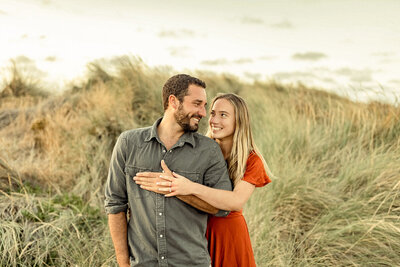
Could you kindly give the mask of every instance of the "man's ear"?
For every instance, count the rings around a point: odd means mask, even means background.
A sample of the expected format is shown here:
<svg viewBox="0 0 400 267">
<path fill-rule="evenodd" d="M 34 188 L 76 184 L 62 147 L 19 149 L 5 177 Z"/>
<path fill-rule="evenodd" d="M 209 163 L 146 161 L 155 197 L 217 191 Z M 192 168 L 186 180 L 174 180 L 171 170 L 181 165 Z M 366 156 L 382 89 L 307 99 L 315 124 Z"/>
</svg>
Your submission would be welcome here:
<svg viewBox="0 0 400 267">
<path fill-rule="evenodd" d="M 168 99 L 168 103 L 170 107 L 171 106 L 174 110 L 178 109 L 180 103 L 176 96 L 174 95 L 170 95 Z"/>
</svg>

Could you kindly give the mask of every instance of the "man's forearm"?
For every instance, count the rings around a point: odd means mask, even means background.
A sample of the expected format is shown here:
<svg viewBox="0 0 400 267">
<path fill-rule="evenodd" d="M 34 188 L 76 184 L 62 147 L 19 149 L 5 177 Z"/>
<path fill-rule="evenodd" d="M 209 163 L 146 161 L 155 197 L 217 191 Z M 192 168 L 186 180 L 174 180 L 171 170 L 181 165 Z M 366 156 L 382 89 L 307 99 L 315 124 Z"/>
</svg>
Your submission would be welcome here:
<svg viewBox="0 0 400 267">
<path fill-rule="evenodd" d="M 129 252 L 128 250 L 127 227 L 127 221 L 125 212 L 121 212 L 117 214 L 108 214 L 108 221 L 110 232 L 114 246 L 117 260 L 119 266 L 123 267 L 130 266 Z"/>
<path fill-rule="evenodd" d="M 213 215 L 217 214 L 219 210 L 213 206 L 201 199 L 196 196 L 192 195 L 178 195 L 177 198 L 186 203 L 200 210 L 210 214 Z"/>
</svg>

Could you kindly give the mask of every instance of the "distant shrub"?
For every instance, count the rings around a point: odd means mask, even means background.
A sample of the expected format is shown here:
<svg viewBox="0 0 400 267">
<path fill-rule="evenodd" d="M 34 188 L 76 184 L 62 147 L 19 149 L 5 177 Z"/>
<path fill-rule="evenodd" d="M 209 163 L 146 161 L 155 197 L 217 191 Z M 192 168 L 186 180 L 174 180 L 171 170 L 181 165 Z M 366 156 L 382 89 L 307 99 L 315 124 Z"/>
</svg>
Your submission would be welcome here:
<svg viewBox="0 0 400 267">
<path fill-rule="evenodd" d="M 12 65 L 10 69 L 11 78 L 5 82 L 5 85 L 0 92 L 0 98 L 9 97 L 21 97 L 25 96 L 42 97 L 47 97 L 50 93 L 40 88 L 40 84 L 38 80 L 27 76 L 29 75 L 22 75 L 17 66 L 15 62 L 12 62 Z"/>
</svg>

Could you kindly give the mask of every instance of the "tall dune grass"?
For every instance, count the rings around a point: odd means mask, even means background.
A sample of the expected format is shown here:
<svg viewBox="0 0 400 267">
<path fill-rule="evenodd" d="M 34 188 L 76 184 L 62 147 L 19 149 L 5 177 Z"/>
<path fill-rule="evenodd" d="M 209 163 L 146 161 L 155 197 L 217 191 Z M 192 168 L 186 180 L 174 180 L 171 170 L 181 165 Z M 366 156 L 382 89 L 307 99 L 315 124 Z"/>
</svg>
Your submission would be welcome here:
<svg viewBox="0 0 400 267">
<path fill-rule="evenodd" d="M 275 176 L 272 183 L 261 189 L 257 189 L 244 209 L 258 266 L 400 266 L 400 138 L 400 107 L 377 102 L 369 103 L 355 103 L 333 94 L 300 86 L 285 86 L 272 82 L 245 83 L 232 76 L 194 71 L 192 74 L 206 81 L 209 99 L 219 92 L 236 92 L 249 102 L 255 139 Z M 103 186 L 106 178 L 111 150 L 119 133 L 128 129 L 149 125 L 162 114 L 161 93 L 162 84 L 174 73 L 168 68 L 150 68 L 137 59 L 125 57 L 105 62 L 96 62 L 89 65 L 89 72 L 86 82 L 72 86 L 59 95 L 37 94 L 37 88 L 24 86 L 24 94 L 0 93 L 0 252 L 0 266 L 115 266 L 116 262 L 103 208 Z M 200 129 L 205 130 L 207 121 L 203 118 Z"/>
</svg>

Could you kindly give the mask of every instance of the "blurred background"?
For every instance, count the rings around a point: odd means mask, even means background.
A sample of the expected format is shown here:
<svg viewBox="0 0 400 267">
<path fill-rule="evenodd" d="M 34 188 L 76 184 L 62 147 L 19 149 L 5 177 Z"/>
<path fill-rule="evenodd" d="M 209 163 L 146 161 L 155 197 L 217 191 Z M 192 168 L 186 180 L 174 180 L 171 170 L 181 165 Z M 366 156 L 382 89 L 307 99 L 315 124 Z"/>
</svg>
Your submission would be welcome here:
<svg viewBox="0 0 400 267">
<path fill-rule="evenodd" d="M 34 0 L 0 1 L 0 266 L 117 266 L 104 209 L 104 188 L 111 153 L 117 137 L 125 130 L 149 126 L 162 115 L 161 88 L 167 79 L 178 72 L 186 72 L 207 82 L 207 96 L 209 100 L 220 92 L 233 92 L 242 96 L 249 106 L 254 137 L 273 174 L 271 183 L 255 191 L 244 208 L 257 266 L 400 266 L 400 108 L 399 104 L 400 66 L 400 1 L 345 0 L 217 1 L 136 1 L 72 0 L 68 1 Z M 202 118 L 199 133 L 207 129 L 207 118 Z"/>
<path fill-rule="evenodd" d="M 301 83 L 308 86 L 324 88 L 355 100 L 366 101 L 372 98 L 393 102 L 400 94 L 400 20 L 398 14 L 400 10 L 400 2 L 396 0 L 338 0 L 334 1 L 300 0 L 262 1 L 258 0 L 240 1 L 235 0 L 203 1 L 173 0 L 169 1 L 103 0 L 68 1 L 36 0 L 6 1 L 0 0 L 0 39 L 1 43 L 0 64 L 3 73 L 10 64 L 10 59 L 35 71 L 35 76 L 41 78 L 51 90 L 62 90 L 68 81 L 81 77 L 86 69 L 86 64 L 96 59 L 125 55 L 139 56 L 149 66 L 167 65 L 179 72 L 196 69 L 235 74 L 245 81 L 261 80 L 265 81 L 274 80 L 285 83 Z"/>
</svg>

